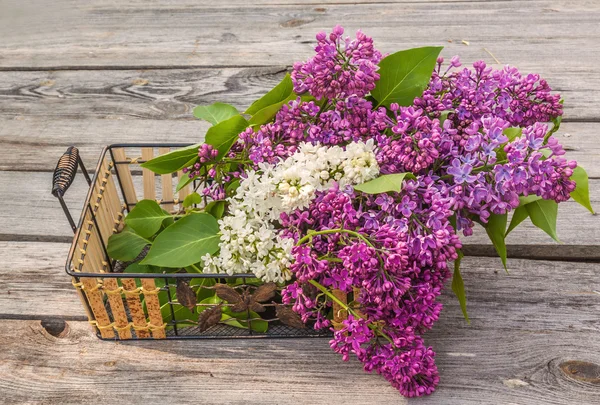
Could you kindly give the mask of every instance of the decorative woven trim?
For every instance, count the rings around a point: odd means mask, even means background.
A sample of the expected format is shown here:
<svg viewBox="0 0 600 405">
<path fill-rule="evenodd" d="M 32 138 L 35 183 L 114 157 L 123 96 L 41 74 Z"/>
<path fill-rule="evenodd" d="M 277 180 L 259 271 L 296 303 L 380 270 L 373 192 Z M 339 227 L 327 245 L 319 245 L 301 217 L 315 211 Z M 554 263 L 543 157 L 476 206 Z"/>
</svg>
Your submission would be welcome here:
<svg viewBox="0 0 600 405">
<path fill-rule="evenodd" d="M 130 322 L 124 326 L 117 326 L 115 322 L 113 322 L 107 325 L 99 325 L 96 320 L 90 320 L 89 323 L 100 330 L 115 329 L 117 332 L 126 330 L 132 328 L 137 331 L 153 331 L 162 330 L 166 327 L 167 323 L 163 323 L 162 325 L 155 325 L 148 323 L 144 326 L 138 326 L 133 324 L 133 322 Z"/>
<path fill-rule="evenodd" d="M 157 295 L 161 290 L 161 288 L 147 289 L 143 287 L 138 287 L 132 290 L 128 290 L 120 286 L 116 289 L 109 290 L 104 287 L 103 282 L 99 281 L 96 284 L 93 288 L 86 288 L 82 282 L 76 282 L 75 279 L 72 279 L 72 285 L 77 288 L 90 292 L 99 290 L 103 293 L 110 295 L 116 294 L 135 295 Z"/>
</svg>

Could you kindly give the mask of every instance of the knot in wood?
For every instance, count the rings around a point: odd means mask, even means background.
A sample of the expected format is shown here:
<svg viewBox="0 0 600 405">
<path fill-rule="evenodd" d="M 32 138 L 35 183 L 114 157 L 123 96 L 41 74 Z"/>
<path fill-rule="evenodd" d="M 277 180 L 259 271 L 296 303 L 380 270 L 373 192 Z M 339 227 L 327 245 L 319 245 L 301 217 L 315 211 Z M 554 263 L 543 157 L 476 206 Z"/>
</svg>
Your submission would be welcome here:
<svg viewBox="0 0 600 405">
<path fill-rule="evenodd" d="M 569 377 L 579 381 L 587 382 L 600 385 L 600 365 L 593 363 L 575 360 L 571 360 L 560 363 L 559 367 L 564 374 Z"/>
</svg>

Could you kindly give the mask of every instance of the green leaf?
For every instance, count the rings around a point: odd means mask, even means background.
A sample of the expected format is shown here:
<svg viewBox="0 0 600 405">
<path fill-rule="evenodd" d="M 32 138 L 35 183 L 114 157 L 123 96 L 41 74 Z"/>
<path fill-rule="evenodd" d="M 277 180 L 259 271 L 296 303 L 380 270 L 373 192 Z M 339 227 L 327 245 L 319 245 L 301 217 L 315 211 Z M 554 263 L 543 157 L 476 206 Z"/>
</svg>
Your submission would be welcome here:
<svg viewBox="0 0 600 405">
<path fill-rule="evenodd" d="M 548 140 L 554 133 L 558 131 L 561 125 L 562 119 L 562 115 L 551 119 L 553 125 L 550 131 L 545 135 L 544 140 L 544 144 L 546 144 Z M 561 105 L 565 101 L 561 99 L 559 102 Z"/>
<path fill-rule="evenodd" d="M 183 202 L 183 207 L 188 208 L 194 205 L 194 204 L 198 204 L 202 202 L 202 197 L 196 192 L 194 192 L 185 197 L 185 198 Z"/>
<path fill-rule="evenodd" d="M 107 251 L 109 256 L 114 259 L 124 261 L 130 261 L 135 259 L 140 254 L 144 247 L 152 243 L 134 232 L 127 226 L 120 232 L 112 235 L 108 238 Z"/>
<path fill-rule="evenodd" d="M 529 215 L 527 209 L 523 204 L 516 209 L 514 211 L 512 216 L 511 221 L 505 234 L 505 237 L 522 222 L 529 217 Z"/>
<path fill-rule="evenodd" d="M 257 112 L 275 104 L 281 103 L 285 100 L 288 99 L 293 90 L 293 84 L 290 75 L 286 73 L 286 75 L 281 82 L 266 94 L 262 97 L 254 102 L 244 113 L 251 115 L 255 115 Z"/>
<path fill-rule="evenodd" d="M 397 103 L 402 106 L 408 106 L 412 104 L 415 98 L 421 95 L 430 81 L 435 64 L 442 47 L 422 47 L 397 52 L 386 57 L 379 63 L 379 70 L 380 78 L 371 94 L 378 102 L 377 107 L 382 106 L 388 107 L 392 103 Z"/>
<path fill-rule="evenodd" d="M 198 156 L 198 149 L 202 144 L 197 144 L 191 146 L 175 150 L 166 154 L 157 157 L 141 164 L 141 167 L 146 168 L 158 174 L 170 174 L 190 165 Z"/>
<path fill-rule="evenodd" d="M 456 111 L 454 110 L 445 110 L 440 112 L 439 121 L 441 126 L 443 127 L 444 122 L 447 118 L 450 113 L 454 113 Z"/>
<path fill-rule="evenodd" d="M 240 184 L 240 180 L 241 179 L 237 178 L 233 180 L 225 187 L 226 194 L 229 198 L 230 197 L 236 194 L 236 190 L 237 190 Z"/>
<path fill-rule="evenodd" d="M 589 194 L 589 181 L 587 173 L 582 167 L 578 166 L 573 170 L 573 174 L 570 179 L 576 181 L 576 187 L 574 191 L 570 195 L 574 200 L 594 214 L 594 211 L 591 205 Z"/>
<path fill-rule="evenodd" d="M 519 197 L 520 205 L 518 206 L 523 206 L 535 201 L 541 200 L 543 198 L 534 194 L 532 194 L 530 195 L 526 196 L 521 196 Z"/>
<path fill-rule="evenodd" d="M 262 333 L 266 332 L 268 328 L 268 322 L 264 320 L 260 319 L 259 315 L 253 311 L 248 311 L 250 315 L 250 319 L 254 319 L 248 323 L 248 313 L 244 311 L 245 312 L 236 313 L 232 312 L 228 306 L 223 309 L 223 315 L 220 321 L 228 325 L 246 329 L 250 328 L 254 331 Z"/>
<path fill-rule="evenodd" d="M 248 121 L 240 115 L 237 115 L 219 123 L 218 125 L 213 126 L 207 131 L 205 140 L 207 144 L 214 146 L 219 152 L 217 159 L 221 159 L 229 151 L 231 147 L 237 140 L 239 135 L 248 125 Z"/>
<path fill-rule="evenodd" d="M 192 213 L 182 218 L 166 229 L 158 235 L 147 255 L 140 263 L 172 268 L 178 268 L 185 267 L 200 262 L 203 255 L 215 253 L 219 247 L 219 227 L 216 219 L 209 214 L 203 213 Z"/>
<path fill-rule="evenodd" d="M 187 307 L 179 304 L 173 304 L 173 313 L 171 313 L 171 309 L 168 303 L 168 294 L 165 290 L 158 293 L 163 299 L 160 300 L 161 304 L 161 312 L 163 320 L 168 324 L 174 320 L 178 321 L 178 325 L 193 325 L 197 323 L 199 314 L 210 307 L 198 306 L 194 312 L 190 311 Z M 215 280 L 211 278 L 193 278 L 190 282 L 190 287 L 198 286 L 199 287 L 196 293 L 198 302 L 204 304 L 212 304 L 217 305 L 222 301 L 215 295 L 213 290 L 202 287 L 210 287 L 215 284 Z M 176 292 L 172 290 L 171 293 L 171 299 L 176 301 Z M 189 321 L 184 323 L 180 321 Z M 166 296 L 162 296 L 163 292 Z M 168 327 L 172 327 L 170 324 Z"/>
<path fill-rule="evenodd" d="M 211 105 L 205 106 L 198 106 L 194 108 L 193 113 L 196 118 L 202 119 L 207 121 L 214 125 L 215 125 L 234 116 L 239 115 L 238 110 L 234 106 L 227 104 L 218 102 Z"/>
<path fill-rule="evenodd" d="M 521 137 L 522 133 L 522 128 L 518 127 L 510 127 L 505 129 L 504 128 L 503 134 L 508 137 L 508 142 L 510 142 L 519 137 Z"/>
<path fill-rule="evenodd" d="M 125 218 L 125 223 L 135 231 L 136 233 L 145 238 L 149 238 L 159 231 L 164 220 L 172 217 L 168 212 L 164 211 L 156 201 L 152 200 L 140 200 Z"/>
<path fill-rule="evenodd" d="M 354 186 L 355 190 L 368 194 L 379 194 L 389 192 L 400 192 L 402 188 L 402 183 L 405 178 L 414 180 L 415 176 L 410 173 L 396 173 L 394 174 L 390 174 L 382 175 L 376 178 L 361 184 Z"/>
<path fill-rule="evenodd" d="M 223 200 L 219 200 L 217 201 L 213 201 L 208 204 L 205 208 L 205 212 L 209 213 L 210 214 L 217 219 L 221 219 L 223 216 L 225 209 L 225 201 Z"/>
<path fill-rule="evenodd" d="M 486 231 L 496 250 L 501 259 L 503 265 L 506 271 L 507 269 L 507 251 L 505 242 L 505 238 L 507 221 L 507 213 L 499 215 L 497 214 L 491 214 L 485 227 Z"/>
<path fill-rule="evenodd" d="M 533 202 L 532 202 L 525 205 L 526 208 L 533 224 L 544 231 L 555 240 L 560 243 L 556 231 L 556 227 L 558 208 L 558 204 L 552 200 L 538 200 Z"/>
<path fill-rule="evenodd" d="M 287 104 L 288 102 L 297 98 L 297 96 L 295 93 L 291 93 L 289 97 L 282 101 L 271 105 L 264 108 L 260 110 L 253 115 L 249 121 L 249 124 L 254 127 L 254 126 L 258 126 L 268 122 L 277 114 L 284 104 Z"/>
<path fill-rule="evenodd" d="M 178 192 L 186 186 L 192 182 L 193 182 L 194 178 L 190 178 L 187 174 L 183 174 L 179 180 L 178 184 L 176 188 L 176 192 Z"/>
<path fill-rule="evenodd" d="M 454 263 L 454 272 L 451 286 L 453 291 L 458 298 L 463 315 L 468 324 L 470 323 L 467 311 L 466 302 L 467 304 L 466 294 L 462 277 L 460 271 L 460 266 L 463 256 L 462 251 L 458 250 L 458 257 Z"/>
</svg>

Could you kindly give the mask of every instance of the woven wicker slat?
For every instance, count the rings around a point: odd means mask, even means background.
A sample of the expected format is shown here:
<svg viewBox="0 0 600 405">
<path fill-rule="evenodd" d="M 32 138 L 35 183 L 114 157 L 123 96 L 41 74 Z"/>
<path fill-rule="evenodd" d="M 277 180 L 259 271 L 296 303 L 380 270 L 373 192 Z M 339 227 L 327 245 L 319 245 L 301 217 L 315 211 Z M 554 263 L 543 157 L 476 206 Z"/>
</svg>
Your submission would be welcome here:
<svg viewBox="0 0 600 405">
<path fill-rule="evenodd" d="M 128 160 L 126 156 L 125 152 L 123 148 L 114 148 L 112 152 L 116 160 L 115 165 L 118 174 L 121 187 L 123 191 L 124 196 L 126 204 L 134 204 L 138 201 L 129 165 L 125 164 L 117 164 L 116 162 L 125 162 Z M 129 206 L 126 208 L 131 209 L 131 207 Z"/>
<path fill-rule="evenodd" d="M 143 191 L 144 199 L 149 199 L 153 200 L 156 199 L 156 191 L 155 174 L 148 169 L 144 168 L 142 169 L 143 177 Z M 142 148 L 142 159 L 146 161 L 150 160 L 154 157 L 154 153 L 153 148 Z"/>
<path fill-rule="evenodd" d="M 150 322 L 149 325 L 152 332 L 152 337 L 160 339 L 166 337 L 165 331 L 165 327 L 160 309 L 160 304 L 158 299 L 156 286 L 154 280 L 150 279 L 141 279 L 144 294 L 145 302 L 149 317 Z"/>
<path fill-rule="evenodd" d="M 173 183 L 171 174 L 166 174 L 161 176 L 162 184 L 162 201 L 173 201 L 174 197 L 173 190 Z M 164 204 L 163 208 L 169 212 L 173 212 L 174 208 L 174 204 L 170 203 L 166 203 L 168 204 Z M 170 152 L 170 148 L 159 148 L 159 156 Z"/>
</svg>

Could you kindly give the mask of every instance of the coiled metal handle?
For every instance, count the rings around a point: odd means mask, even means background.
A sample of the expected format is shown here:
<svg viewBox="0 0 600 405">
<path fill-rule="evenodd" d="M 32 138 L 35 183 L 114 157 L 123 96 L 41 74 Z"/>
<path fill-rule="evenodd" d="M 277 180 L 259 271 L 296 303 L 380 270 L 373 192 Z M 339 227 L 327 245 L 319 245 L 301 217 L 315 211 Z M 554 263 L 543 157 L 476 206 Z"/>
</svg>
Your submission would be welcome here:
<svg viewBox="0 0 600 405">
<path fill-rule="evenodd" d="M 82 172 L 88 183 L 91 187 L 91 180 L 79 155 L 79 151 L 75 146 L 70 146 L 60 158 L 54 171 L 52 182 L 52 195 L 57 197 L 70 224 L 74 232 L 76 232 L 77 228 L 65 202 L 63 197 L 73 182 L 79 165 L 81 168 Z"/>
<path fill-rule="evenodd" d="M 72 183 L 76 175 L 79 161 L 79 151 L 75 146 L 70 146 L 64 154 L 60 158 L 54 171 L 53 177 L 52 194 L 57 198 L 63 196 Z"/>
</svg>

